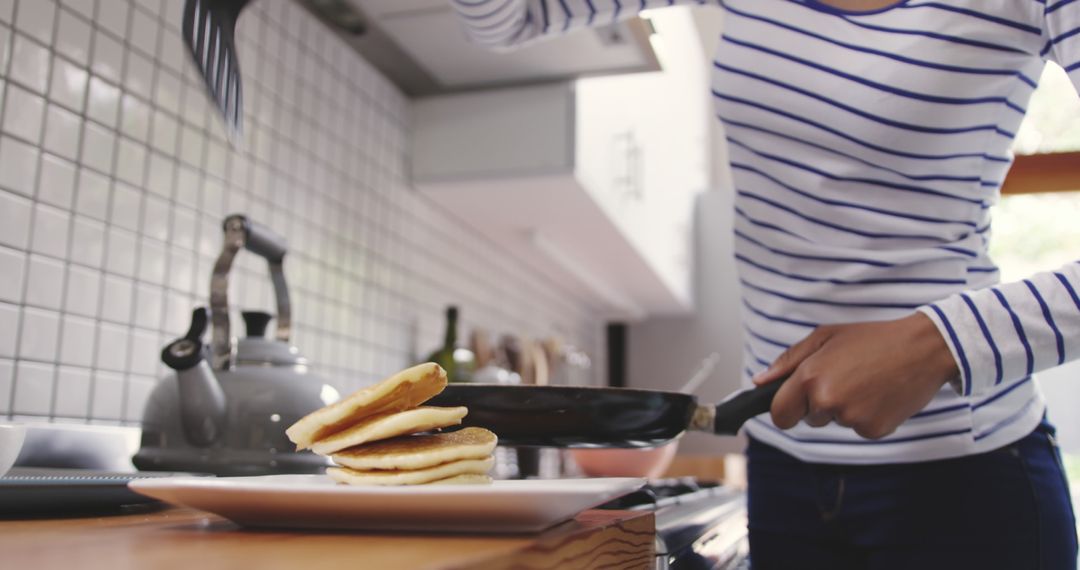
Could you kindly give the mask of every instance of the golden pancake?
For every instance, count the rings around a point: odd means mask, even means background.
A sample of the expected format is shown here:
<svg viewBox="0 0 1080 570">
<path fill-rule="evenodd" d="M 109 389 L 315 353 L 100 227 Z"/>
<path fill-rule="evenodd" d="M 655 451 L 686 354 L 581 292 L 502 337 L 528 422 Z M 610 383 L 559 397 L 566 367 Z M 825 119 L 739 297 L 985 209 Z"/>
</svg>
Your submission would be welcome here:
<svg viewBox="0 0 1080 570">
<path fill-rule="evenodd" d="M 444 480 L 462 475 L 485 475 L 494 466 L 494 458 L 489 458 L 477 460 L 473 459 L 457 461 L 417 470 L 382 470 L 360 471 L 342 467 L 332 467 L 327 469 L 326 474 L 336 481 L 352 485 L 380 485 L 384 486 L 403 485 L 417 485 Z"/>
<path fill-rule="evenodd" d="M 422 407 L 403 411 L 386 413 L 366 418 L 343 430 L 330 435 L 313 443 L 310 447 L 316 454 L 329 455 L 344 449 L 361 444 L 459 424 L 468 411 L 466 407 L 443 408 L 439 407 Z"/>
<path fill-rule="evenodd" d="M 482 485 L 491 484 L 493 481 L 491 477 L 487 475 L 471 474 L 463 474 L 444 479 L 430 482 L 425 485 Z"/>
<path fill-rule="evenodd" d="M 406 369 L 374 385 L 362 389 L 335 403 L 315 411 L 300 419 L 286 430 L 287 437 L 301 450 L 311 447 L 315 442 L 345 429 L 370 416 L 415 408 L 443 390 L 447 383 L 446 373 L 438 364 L 426 363 Z"/>
<path fill-rule="evenodd" d="M 465 459 L 482 459 L 491 455 L 497 444 L 497 436 L 484 428 L 468 427 L 454 432 L 400 437 L 344 449 L 332 455 L 334 462 L 342 466 L 357 470 L 390 469 L 413 470 Z"/>
</svg>

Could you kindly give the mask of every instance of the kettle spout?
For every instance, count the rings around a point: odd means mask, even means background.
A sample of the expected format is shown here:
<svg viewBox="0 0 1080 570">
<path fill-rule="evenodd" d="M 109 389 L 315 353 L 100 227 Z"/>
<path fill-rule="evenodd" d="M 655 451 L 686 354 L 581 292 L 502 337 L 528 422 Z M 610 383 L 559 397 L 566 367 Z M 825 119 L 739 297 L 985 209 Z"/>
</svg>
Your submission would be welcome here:
<svg viewBox="0 0 1080 570">
<path fill-rule="evenodd" d="M 226 418 L 226 397 L 217 379 L 206 361 L 202 360 L 194 367 L 181 371 L 177 371 L 177 378 L 179 389 L 180 414 L 185 436 L 192 445 L 201 446 L 208 446 L 217 441 L 223 431 Z"/>
<path fill-rule="evenodd" d="M 207 323 L 206 308 L 198 308 L 193 313 L 191 327 L 185 337 L 175 340 L 162 350 L 161 358 L 165 364 L 176 371 L 179 393 L 180 416 L 186 439 L 193 445 L 202 447 L 209 446 L 219 439 L 225 427 L 227 407 L 226 397 L 217 378 L 205 358 L 205 351 L 201 339 Z"/>
</svg>

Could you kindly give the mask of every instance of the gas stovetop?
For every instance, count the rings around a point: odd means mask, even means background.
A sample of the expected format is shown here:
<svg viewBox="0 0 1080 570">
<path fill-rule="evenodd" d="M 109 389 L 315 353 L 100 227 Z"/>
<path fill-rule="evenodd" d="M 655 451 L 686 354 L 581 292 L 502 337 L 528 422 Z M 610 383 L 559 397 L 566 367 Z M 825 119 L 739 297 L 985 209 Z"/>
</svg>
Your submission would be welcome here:
<svg viewBox="0 0 1080 570">
<path fill-rule="evenodd" d="M 748 552 L 745 493 L 714 483 L 692 478 L 652 480 L 640 490 L 605 504 L 600 509 L 654 510 L 656 521 L 656 545 L 657 553 L 656 568 L 676 570 L 716 569 L 729 570 L 748 568 Z"/>
</svg>

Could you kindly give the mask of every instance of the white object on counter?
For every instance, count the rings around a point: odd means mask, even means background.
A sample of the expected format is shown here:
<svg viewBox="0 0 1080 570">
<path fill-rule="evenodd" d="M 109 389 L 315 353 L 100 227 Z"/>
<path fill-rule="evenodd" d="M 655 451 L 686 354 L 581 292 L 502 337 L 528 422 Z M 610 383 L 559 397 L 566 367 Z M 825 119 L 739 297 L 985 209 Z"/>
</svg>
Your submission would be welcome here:
<svg viewBox="0 0 1080 570">
<path fill-rule="evenodd" d="M 4 476 L 13 465 L 22 447 L 25 437 L 25 427 L 21 425 L 3 424 L 0 427 L 0 476 Z"/>
<path fill-rule="evenodd" d="M 132 481 L 128 486 L 136 492 L 169 502 L 215 513 L 242 525 L 254 527 L 393 530 L 502 533 L 539 532 L 574 516 L 578 513 L 640 488 L 646 481 L 636 478 L 617 478 L 495 481 L 491 484 L 472 485 L 362 486 L 340 485 L 323 475 L 272 475 L 251 477 L 207 478 L 172 477 Z"/>
<path fill-rule="evenodd" d="M 139 449 L 141 429 L 133 427 L 38 422 L 22 424 L 25 430 L 25 440 L 16 460 L 19 466 L 84 469 L 119 472 L 135 472 L 131 457 Z"/>
</svg>

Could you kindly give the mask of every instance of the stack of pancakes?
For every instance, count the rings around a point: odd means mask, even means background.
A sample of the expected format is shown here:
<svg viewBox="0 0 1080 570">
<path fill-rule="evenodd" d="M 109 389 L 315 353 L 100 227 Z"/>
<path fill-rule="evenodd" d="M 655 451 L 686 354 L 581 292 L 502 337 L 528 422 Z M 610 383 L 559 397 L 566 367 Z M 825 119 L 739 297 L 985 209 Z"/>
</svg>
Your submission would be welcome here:
<svg viewBox="0 0 1080 570">
<path fill-rule="evenodd" d="M 460 424 L 467 411 L 465 407 L 444 408 L 420 405 L 442 391 L 447 382 L 446 372 L 437 364 L 427 363 L 407 369 L 302 418 L 285 431 L 298 450 L 308 449 L 331 458 L 339 466 L 329 468 L 326 473 L 338 482 L 361 485 L 411 485 L 431 483 L 490 483 L 487 473 L 493 466 L 492 454 L 497 442 L 496 435 L 486 429 L 472 427 L 453 432 L 422 435 L 415 434 Z"/>
</svg>

